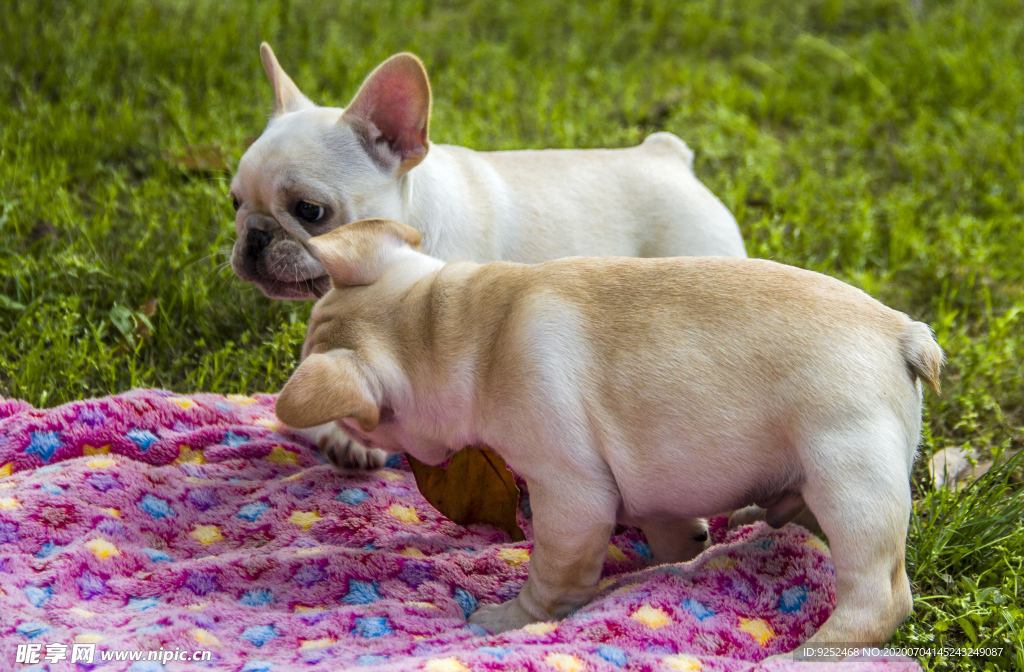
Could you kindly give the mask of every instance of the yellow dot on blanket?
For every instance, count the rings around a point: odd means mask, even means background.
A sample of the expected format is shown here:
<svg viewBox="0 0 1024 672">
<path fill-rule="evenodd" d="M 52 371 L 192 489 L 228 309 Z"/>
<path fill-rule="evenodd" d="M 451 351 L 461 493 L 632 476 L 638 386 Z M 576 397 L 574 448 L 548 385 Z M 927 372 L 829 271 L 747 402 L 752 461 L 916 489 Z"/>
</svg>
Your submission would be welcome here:
<svg viewBox="0 0 1024 672">
<path fill-rule="evenodd" d="M 195 628 L 189 631 L 193 638 L 200 644 L 211 646 L 217 646 L 221 644 L 218 638 L 203 628 Z"/>
<path fill-rule="evenodd" d="M 187 464 L 202 464 L 206 462 L 201 449 L 194 450 L 184 445 L 179 445 L 179 456 L 174 460 L 174 464 L 178 465 Z"/>
<path fill-rule="evenodd" d="M 598 591 L 602 591 L 614 584 L 617 580 L 617 577 L 607 577 L 600 580 L 597 587 Z"/>
<path fill-rule="evenodd" d="M 82 633 L 75 636 L 73 641 L 76 643 L 96 643 L 103 641 L 104 637 L 98 633 Z"/>
<path fill-rule="evenodd" d="M 396 503 L 391 505 L 387 510 L 388 513 L 405 523 L 418 523 L 422 521 L 417 514 L 416 510 L 412 507 L 403 506 Z"/>
<path fill-rule="evenodd" d="M 219 527 L 215 525 L 195 525 L 190 535 L 202 544 L 210 544 L 224 539 L 220 532 Z"/>
<path fill-rule="evenodd" d="M 111 448 L 110 443 L 99 447 L 95 447 L 91 445 L 87 445 L 83 446 L 83 456 L 91 456 L 108 454 Z"/>
<path fill-rule="evenodd" d="M 110 542 L 100 538 L 96 538 L 84 545 L 94 554 L 97 559 L 104 559 L 115 556 L 120 555 L 119 549 Z"/>
<path fill-rule="evenodd" d="M 100 508 L 100 510 L 107 514 L 116 518 L 120 518 L 120 511 L 116 508 L 111 507 L 109 508 Z"/>
<path fill-rule="evenodd" d="M 776 635 L 767 622 L 762 619 L 749 619 L 740 617 L 739 620 L 739 630 L 743 631 L 751 635 L 759 645 L 763 646 Z"/>
<path fill-rule="evenodd" d="M 94 617 L 97 613 L 80 607 L 72 607 L 68 610 L 75 615 L 86 619 Z"/>
<path fill-rule="evenodd" d="M 427 609 L 437 609 L 436 605 L 428 602 L 418 601 L 404 603 L 408 606 Z"/>
<path fill-rule="evenodd" d="M 549 665 L 553 667 L 560 672 L 582 672 L 585 668 L 585 664 L 576 657 L 569 654 L 557 653 L 550 653 L 545 657 L 544 661 Z"/>
<path fill-rule="evenodd" d="M 201 602 L 197 603 L 193 603 L 186 605 L 186 609 L 191 611 L 196 612 L 203 610 L 207 605 L 208 607 L 209 602 Z"/>
<path fill-rule="evenodd" d="M 329 647 L 338 641 L 332 637 L 324 637 L 319 639 L 307 640 L 300 640 L 299 650 L 301 651 L 319 649 Z"/>
<path fill-rule="evenodd" d="M 279 430 L 281 427 L 280 423 L 272 419 L 268 418 L 258 418 L 254 421 L 255 424 L 263 426 L 272 430 Z"/>
<path fill-rule="evenodd" d="M 294 511 L 287 520 L 292 523 L 304 529 L 309 529 L 313 524 L 321 519 L 321 517 L 317 510 L 309 511 L 308 512 Z"/>
<path fill-rule="evenodd" d="M 537 622 L 524 626 L 521 630 L 533 635 L 537 635 L 538 636 L 550 633 L 557 629 L 557 625 L 552 622 Z"/>
<path fill-rule="evenodd" d="M 404 478 L 402 474 L 388 469 L 384 469 L 379 472 L 380 476 L 384 478 L 389 481 L 395 481 Z"/>
<path fill-rule="evenodd" d="M 830 555 L 830 551 L 826 543 L 816 536 L 811 534 L 804 543 L 809 546 Z"/>
<path fill-rule="evenodd" d="M 697 672 L 701 670 L 702 666 L 700 660 L 696 657 L 684 654 L 679 654 L 666 657 L 662 661 L 662 665 L 670 670 L 685 672 Z"/>
<path fill-rule="evenodd" d="M 235 394 L 228 394 L 227 399 L 241 405 L 249 405 L 256 402 L 254 398 L 243 395 Z"/>
<path fill-rule="evenodd" d="M 428 660 L 423 668 L 428 672 L 468 672 L 469 668 L 464 665 L 456 658 L 452 657 L 449 658 Z"/>
<path fill-rule="evenodd" d="M 671 622 L 671 618 L 665 611 L 660 608 L 647 605 L 643 605 L 632 614 L 631 618 L 640 622 L 654 629 L 667 625 Z"/>
<path fill-rule="evenodd" d="M 6 497 L 0 498 L 0 509 L 6 510 L 18 508 L 20 507 L 20 504 L 16 498 L 12 496 L 13 497 Z"/>
<path fill-rule="evenodd" d="M 512 566 L 517 566 L 529 560 L 530 556 L 530 550 L 523 548 L 507 548 L 500 550 L 496 555 L 507 563 Z"/>
<path fill-rule="evenodd" d="M 399 552 L 399 554 L 405 557 L 418 558 L 423 558 L 427 557 L 420 549 L 413 547 L 406 547 Z"/>
<path fill-rule="evenodd" d="M 312 607 L 300 604 L 296 604 L 292 610 L 296 613 L 308 613 L 319 612 L 323 611 L 323 607 Z"/>
<path fill-rule="evenodd" d="M 192 400 L 186 397 L 170 397 L 169 400 L 179 406 L 183 409 L 187 409 L 192 408 L 198 405 Z"/>
<path fill-rule="evenodd" d="M 5 463 L 0 469 L 0 479 L 9 477 L 12 473 L 12 469 L 13 463 Z"/>
<path fill-rule="evenodd" d="M 712 558 L 704 564 L 704 568 L 719 569 L 727 569 L 733 567 L 735 564 L 735 560 L 725 555 Z"/>
<path fill-rule="evenodd" d="M 609 544 L 607 555 L 613 559 L 613 560 L 620 561 L 626 560 L 626 557 L 620 549 L 613 544 Z"/>
<path fill-rule="evenodd" d="M 109 456 L 103 455 L 98 455 L 87 462 L 87 466 L 91 468 L 104 468 L 112 466 L 116 464 L 116 460 Z"/>
<path fill-rule="evenodd" d="M 275 445 L 269 454 L 263 458 L 268 461 L 284 465 L 290 464 L 293 465 L 297 465 L 298 463 L 296 454 L 290 451 L 286 450 L 280 445 Z"/>
</svg>

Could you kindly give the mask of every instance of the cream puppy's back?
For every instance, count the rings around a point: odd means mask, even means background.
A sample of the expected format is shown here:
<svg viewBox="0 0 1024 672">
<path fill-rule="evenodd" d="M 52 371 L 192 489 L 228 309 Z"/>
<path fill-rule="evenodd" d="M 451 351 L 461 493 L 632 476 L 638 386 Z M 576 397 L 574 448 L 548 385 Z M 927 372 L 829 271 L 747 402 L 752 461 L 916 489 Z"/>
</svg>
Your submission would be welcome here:
<svg viewBox="0 0 1024 672">
<path fill-rule="evenodd" d="M 471 355 L 480 374 L 476 415 L 487 419 L 487 428 L 479 427 L 479 441 L 495 446 L 524 431 L 522 421 L 538 413 L 559 413 L 562 425 L 590 423 L 598 436 L 595 445 L 625 491 L 646 491 L 672 463 L 687 464 L 692 478 L 712 483 L 728 476 L 721 500 L 703 490 L 700 501 L 673 501 L 665 489 L 659 492 L 662 503 L 636 504 L 647 515 L 660 504 L 695 515 L 708 515 L 746 504 L 762 495 L 757 482 L 767 468 L 780 473 L 779 491 L 799 481 L 800 435 L 815 431 L 837 414 L 874 413 L 882 400 L 895 395 L 906 403 L 897 404 L 898 422 L 911 429 L 907 437 L 909 456 L 916 445 L 916 375 L 934 380 L 933 370 L 911 371 L 905 363 L 904 340 L 917 323 L 854 288 L 832 278 L 767 261 L 719 258 L 639 259 L 596 259 L 572 258 L 531 266 L 499 263 L 468 269 L 459 264 L 439 272 L 430 291 L 453 299 L 469 288 L 451 312 L 461 311 L 472 322 L 447 320 L 434 328 L 437 347 L 459 350 L 450 361 Z M 704 456 L 699 473 L 692 472 L 696 451 Z M 751 458 L 747 447 L 758 444 L 758 457 Z M 523 443 L 545 442 L 545 436 L 523 439 Z M 513 419 L 508 425 L 492 422 L 501 416 Z"/>
</svg>

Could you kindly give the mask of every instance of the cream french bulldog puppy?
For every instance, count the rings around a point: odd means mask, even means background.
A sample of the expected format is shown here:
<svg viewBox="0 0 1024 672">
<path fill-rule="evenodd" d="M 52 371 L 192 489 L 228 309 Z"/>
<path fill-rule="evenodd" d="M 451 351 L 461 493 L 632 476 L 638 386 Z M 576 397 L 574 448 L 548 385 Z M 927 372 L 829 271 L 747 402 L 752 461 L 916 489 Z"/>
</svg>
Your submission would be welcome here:
<svg viewBox="0 0 1024 672">
<path fill-rule="evenodd" d="M 540 264 L 444 262 L 420 252 L 420 234 L 391 220 L 358 221 L 311 240 L 335 286 L 313 309 L 300 364 L 276 401 L 277 416 L 288 425 L 309 428 L 332 420 L 362 444 L 438 464 L 466 445 L 489 445 L 528 482 L 535 539 L 528 579 L 514 601 L 481 607 L 469 619 L 494 633 L 564 616 L 592 599 L 615 523 L 640 526 L 658 562 L 689 560 L 707 544 L 702 518 L 761 500 L 784 510 L 806 502 L 829 538 L 837 577 L 837 606 L 811 642 L 885 642 L 911 610 L 913 600 L 903 562 L 911 498 L 909 477 L 919 439 L 923 381 L 937 388 L 943 354 L 928 328 L 836 279 L 767 261 L 720 258 L 569 258 Z"/>
<path fill-rule="evenodd" d="M 540 262 L 573 255 L 659 257 L 688 255 L 746 256 L 742 239 L 732 214 L 692 173 L 692 153 L 683 141 L 668 132 L 651 135 L 638 147 L 616 150 L 562 150 L 483 152 L 428 142 L 431 92 L 425 69 L 419 59 L 409 53 L 394 55 L 373 71 L 345 109 L 317 107 L 303 95 L 279 65 L 269 45 L 261 45 L 262 60 L 274 90 L 274 115 L 265 131 L 242 157 L 230 191 L 237 209 L 232 267 L 238 276 L 257 285 L 269 298 L 310 300 L 328 290 L 330 281 L 308 239 L 359 219 L 381 216 L 405 222 L 422 232 L 424 251 L 443 260 Z M 354 446 L 332 426 L 308 434 L 338 466 L 380 467 L 385 454 Z"/>
</svg>

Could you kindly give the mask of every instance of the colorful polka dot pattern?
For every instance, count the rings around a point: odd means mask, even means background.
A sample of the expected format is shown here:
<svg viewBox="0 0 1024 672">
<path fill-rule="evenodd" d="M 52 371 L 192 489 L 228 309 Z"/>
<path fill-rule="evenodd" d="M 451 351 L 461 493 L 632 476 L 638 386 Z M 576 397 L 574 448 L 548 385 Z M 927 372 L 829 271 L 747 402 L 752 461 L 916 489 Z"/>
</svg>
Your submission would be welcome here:
<svg viewBox="0 0 1024 672">
<path fill-rule="evenodd" d="M 528 575 L 531 542 L 509 543 L 504 533 L 486 526 L 461 527 L 440 516 L 421 497 L 403 460 L 393 457 L 381 472 L 339 475 L 306 444 L 282 430 L 273 414 L 273 396 L 178 395 L 160 390 L 137 390 L 42 411 L 15 400 L 0 400 L 0 669 L 12 665 L 17 644 L 95 641 L 100 650 L 190 647 L 211 650 L 214 660 L 203 664 L 172 662 L 155 669 L 257 671 L 366 669 L 459 672 L 470 670 L 742 670 L 807 638 L 830 613 L 835 582 L 827 548 L 796 527 L 774 532 L 762 525 L 727 533 L 718 519 L 711 530 L 718 545 L 690 564 L 643 569 L 651 554 L 639 532 L 621 527 L 609 546 L 599 597 L 561 623 L 540 623 L 494 637 L 465 621 L 480 605 L 514 598 Z M 96 670 L 129 670 L 130 662 L 110 662 Z M 520 525 L 531 539 L 529 520 L 520 514 Z"/>
</svg>

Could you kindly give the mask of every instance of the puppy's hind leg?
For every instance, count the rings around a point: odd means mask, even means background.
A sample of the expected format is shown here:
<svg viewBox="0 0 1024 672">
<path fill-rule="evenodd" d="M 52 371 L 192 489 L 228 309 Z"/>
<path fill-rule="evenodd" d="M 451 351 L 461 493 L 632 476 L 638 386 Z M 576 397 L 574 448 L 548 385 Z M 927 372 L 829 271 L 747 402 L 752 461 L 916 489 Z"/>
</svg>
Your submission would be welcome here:
<svg viewBox="0 0 1024 672">
<path fill-rule="evenodd" d="M 291 429 L 290 431 L 301 436 L 316 445 L 320 454 L 340 471 L 351 471 L 374 470 L 384 467 L 387 457 L 387 453 L 379 449 L 367 449 L 347 436 L 335 423 L 331 422 L 323 425 L 307 429 Z"/>
<path fill-rule="evenodd" d="M 640 525 L 653 554 L 652 565 L 683 562 L 690 560 L 705 550 L 709 544 L 708 524 L 704 519 L 681 519 L 666 521 L 646 522 Z"/>
<path fill-rule="evenodd" d="M 907 432 L 901 430 L 897 422 L 881 422 L 820 436 L 813 439 L 818 445 L 810 453 L 815 456 L 813 460 L 804 460 L 806 475 L 803 497 L 828 538 L 836 571 L 837 599 L 835 610 L 808 643 L 879 644 L 888 641 L 897 627 L 911 613 L 913 600 L 904 564 L 907 532 L 912 503 L 909 482 L 909 457 L 914 449 Z"/>
</svg>

